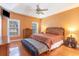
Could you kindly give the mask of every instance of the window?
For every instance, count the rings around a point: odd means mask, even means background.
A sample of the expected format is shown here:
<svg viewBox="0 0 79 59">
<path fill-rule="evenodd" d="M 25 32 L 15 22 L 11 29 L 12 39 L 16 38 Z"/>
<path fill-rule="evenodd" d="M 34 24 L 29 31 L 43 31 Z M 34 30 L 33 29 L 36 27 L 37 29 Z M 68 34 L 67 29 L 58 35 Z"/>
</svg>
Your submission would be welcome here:
<svg viewBox="0 0 79 59">
<path fill-rule="evenodd" d="M 8 35 L 11 36 L 18 36 L 20 33 L 20 21 L 18 20 L 9 20 L 8 23 L 8 33 L 9 31 Z"/>
<path fill-rule="evenodd" d="M 33 34 L 38 33 L 38 23 L 36 22 L 32 22 L 32 32 Z"/>
</svg>

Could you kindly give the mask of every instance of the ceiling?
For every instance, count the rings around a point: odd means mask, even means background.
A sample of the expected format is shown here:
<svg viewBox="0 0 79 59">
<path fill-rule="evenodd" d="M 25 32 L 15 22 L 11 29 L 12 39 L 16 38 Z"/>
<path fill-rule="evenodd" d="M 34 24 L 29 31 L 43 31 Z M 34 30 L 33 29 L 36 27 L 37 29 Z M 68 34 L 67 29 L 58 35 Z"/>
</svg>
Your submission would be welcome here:
<svg viewBox="0 0 79 59">
<path fill-rule="evenodd" d="M 36 7 L 36 6 L 38 3 L 0 3 L 0 7 L 1 6 L 6 9 L 10 11 L 11 11 L 25 15 L 31 16 L 39 18 L 43 18 L 57 13 L 71 9 L 79 6 L 79 4 L 75 3 L 39 3 L 40 7 L 40 8 L 44 8 L 49 10 L 48 11 L 44 11 L 44 15 L 40 14 L 41 15 L 36 14 L 36 9 L 35 11 Z"/>
</svg>

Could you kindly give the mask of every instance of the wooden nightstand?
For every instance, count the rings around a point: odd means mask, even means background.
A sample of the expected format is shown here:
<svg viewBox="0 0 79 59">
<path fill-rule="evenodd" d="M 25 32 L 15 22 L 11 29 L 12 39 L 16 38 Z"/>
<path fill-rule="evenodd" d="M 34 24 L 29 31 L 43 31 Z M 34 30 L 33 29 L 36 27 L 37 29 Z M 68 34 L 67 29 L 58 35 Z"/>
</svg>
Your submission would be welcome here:
<svg viewBox="0 0 79 59">
<path fill-rule="evenodd" d="M 77 44 L 77 40 L 76 42 L 75 38 L 71 37 L 67 37 L 66 41 L 65 39 L 64 41 L 64 45 L 72 48 L 76 48 Z"/>
<path fill-rule="evenodd" d="M 32 30 L 33 29 L 27 28 L 23 30 L 23 38 L 29 38 L 32 34 Z"/>
</svg>

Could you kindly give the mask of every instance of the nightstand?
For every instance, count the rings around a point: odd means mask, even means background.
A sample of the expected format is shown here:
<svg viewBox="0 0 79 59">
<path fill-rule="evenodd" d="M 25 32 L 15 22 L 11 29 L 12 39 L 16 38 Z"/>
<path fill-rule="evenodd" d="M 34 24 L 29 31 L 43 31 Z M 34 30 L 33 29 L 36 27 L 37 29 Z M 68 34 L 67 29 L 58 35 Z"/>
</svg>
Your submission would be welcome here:
<svg viewBox="0 0 79 59">
<path fill-rule="evenodd" d="M 32 34 L 32 30 L 33 29 L 27 28 L 23 30 L 23 38 L 29 38 Z"/>
<path fill-rule="evenodd" d="M 72 48 L 76 48 L 77 44 L 77 42 L 74 37 L 67 37 L 66 41 L 65 39 L 64 41 L 64 45 L 69 47 Z"/>
</svg>

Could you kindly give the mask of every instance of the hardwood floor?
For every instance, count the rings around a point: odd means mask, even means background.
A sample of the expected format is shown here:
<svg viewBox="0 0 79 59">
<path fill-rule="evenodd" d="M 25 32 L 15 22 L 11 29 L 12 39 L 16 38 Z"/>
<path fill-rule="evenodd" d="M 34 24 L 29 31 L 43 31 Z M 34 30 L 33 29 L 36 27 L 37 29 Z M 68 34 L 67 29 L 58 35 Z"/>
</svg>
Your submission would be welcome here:
<svg viewBox="0 0 79 59">
<path fill-rule="evenodd" d="M 75 49 L 67 47 L 63 45 L 62 46 L 49 52 L 44 53 L 39 56 L 79 56 L 79 49 Z M 22 46 L 21 42 L 19 41 L 14 42 L 10 43 L 9 47 L 12 48 L 13 47 L 17 47 L 15 46 L 19 47 L 20 51 L 20 55 L 23 56 L 31 56 L 31 52 L 30 52 Z"/>
<path fill-rule="evenodd" d="M 9 47 L 11 48 L 15 47 L 19 47 L 20 52 L 19 50 L 19 52 L 21 56 L 30 56 L 31 54 L 28 50 L 24 48 L 20 41 L 18 41 L 10 43 Z"/>
<path fill-rule="evenodd" d="M 74 49 L 67 47 L 65 47 L 64 45 L 52 51 L 47 54 L 49 56 L 79 56 L 79 49 Z M 47 55 L 45 53 L 41 55 Z"/>
</svg>

